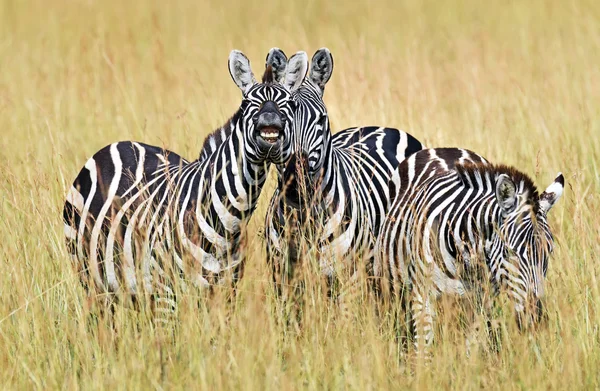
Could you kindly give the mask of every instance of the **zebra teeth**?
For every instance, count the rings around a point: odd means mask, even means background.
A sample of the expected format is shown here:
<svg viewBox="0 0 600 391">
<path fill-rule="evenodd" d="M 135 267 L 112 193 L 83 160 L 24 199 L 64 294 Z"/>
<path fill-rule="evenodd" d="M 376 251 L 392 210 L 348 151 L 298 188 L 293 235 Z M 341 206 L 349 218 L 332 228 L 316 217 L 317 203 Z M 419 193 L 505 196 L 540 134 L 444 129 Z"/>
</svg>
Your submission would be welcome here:
<svg viewBox="0 0 600 391">
<path fill-rule="evenodd" d="M 280 134 L 279 130 L 273 127 L 266 127 L 260 130 L 260 137 L 267 142 L 271 144 L 273 144 L 280 140 L 279 139 Z"/>
</svg>

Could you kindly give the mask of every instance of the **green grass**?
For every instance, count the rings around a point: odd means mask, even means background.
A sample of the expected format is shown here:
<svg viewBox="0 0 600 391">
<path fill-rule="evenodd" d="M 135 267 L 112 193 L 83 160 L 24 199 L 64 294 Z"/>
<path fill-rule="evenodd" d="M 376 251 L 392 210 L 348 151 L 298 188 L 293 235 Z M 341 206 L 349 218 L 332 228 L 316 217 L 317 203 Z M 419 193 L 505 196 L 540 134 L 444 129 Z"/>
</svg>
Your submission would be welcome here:
<svg viewBox="0 0 600 391">
<path fill-rule="evenodd" d="M 600 387 L 600 258 L 600 169 L 600 3 L 593 1 L 519 1 L 497 2 L 458 1 L 306 2 L 178 2 L 6 1 L 0 5 L 0 385 L 8 389 L 53 388 L 333 389 L 432 388 L 556 389 Z M 226 67 L 229 50 L 242 49 L 253 63 L 255 73 L 261 73 L 267 51 L 277 45 L 289 54 L 328 46 L 335 57 L 335 69 L 325 95 L 334 130 L 357 125 L 388 125 L 406 130 L 430 146 L 462 146 L 476 151 L 495 162 L 513 165 L 530 174 L 542 189 L 562 170 L 567 182 L 566 192 L 549 219 L 558 244 L 547 277 L 548 326 L 533 335 L 515 333 L 511 324 L 501 353 L 465 358 L 464 339 L 453 322 L 441 322 L 432 367 L 413 373 L 405 368 L 388 324 L 381 325 L 361 298 L 345 314 L 314 291 L 308 293 L 302 332 L 282 328 L 275 314 L 262 240 L 253 233 L 263 226 L 265 209 L 274 182 L 264 190 L 260 206 L 250 224 L 249 260 L 234 309 L 216 299 L 199 309 L 193 297 L 183 299 L 179 331 L 172 345 L 160 341 L 148 327 L 135 328 L 143 314 L 121 308 L 117 309 L 118 339 L 105 322 L 94 328 L 86 327 L 90 305 L 74 274 L 63 243 L 61 214 L 65 192 L 86 159 L 101 147 L 116 140 L 133 139 L 170 148 L 188 158 L 196 157 L 207 133 L 223 123 L 237 108 L 241 99 Z"/>
</svg>

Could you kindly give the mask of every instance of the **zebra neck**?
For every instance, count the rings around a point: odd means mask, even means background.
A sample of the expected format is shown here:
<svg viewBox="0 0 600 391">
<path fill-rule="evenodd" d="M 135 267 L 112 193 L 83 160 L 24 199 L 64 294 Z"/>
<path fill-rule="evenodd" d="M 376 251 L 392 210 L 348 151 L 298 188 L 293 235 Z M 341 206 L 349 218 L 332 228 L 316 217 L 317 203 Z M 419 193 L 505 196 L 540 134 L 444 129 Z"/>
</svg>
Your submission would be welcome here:
<svg viewBox="0 0 600 391">
<path fill-rule="evenodd" d="M 326 147 L 320 185 L 320 196 L 323 200 L 324 206 L 327 207 L 337 202 L 334 198 L 336 186 L 338 180 L 340 163 L 336 154 L 335 154 L 333 148 L 332 139 L 330 136 Z"/>
<path fill-rule="evenodd" d="M 481 262 L 484 258 L 487 268 L 493 275 L 498 266 L 490 263 L 495 257 L 490 256 L 490 252 L 497 251 L 493 240 L 497 235 L 498 226 L 502 223 L 498 207 L 492 194 L 485 194 L 469 201 L 460 200 L 455 204 L 453 216 L 445 223 L 444 215 L 440 216 L 441 228 L 447 230 L 445 246 L 451 245 L 447 249 L 448 253 L 470 266 L 474 266 L 474 262 Z M 453 243 L 458 244 L 454 249 Z"/>
<path fill-rule="evenodd" d="M 295 209 L 303 209 L 307 207 L 308 200 L 307 200 L 310 189 L 311 183 L 305 162 L 301 162 L 298 156 L 295 152 L 286 164 L 277 166 L 278 172 L 278 191 L 280 195 L 280 207 L 283 211 L 287 207 Z"/>
<path fill-rule="evenodd" d="M 325 191 L 329 191 L 330 187 L 328 185 L 335 177 L 335 170 L 332 166 L 333 148 L 331 133 L 325 140 L 324 155 L 322 161 L 322 167 L 318 174 L 311 176 L 308 169 L 308 156 L 297 153 L 293 153 L 286 165 L 277 165 L 278 173 L 278 190 L 281 197 L 280 199 L 281 207 L 287 206 L 296 209 L 304 209 L 324 201 Z"/>
<path fill-rule="evenodd" d="M 235 213 L 249 212 L 254 209 L 263 186 L 266 180 L 269 163 L 253 164 L 246 154 L 246 148 L 242 130 L 239 123 L 231 123 L 232 130 L 222 142 L 218 149 L 204 161 L 206 176 L 211 178 L 210 188 L 200 189 L 205 194 L 209 194 L 215 204 L 221 200 L 223 207 Z"/>
</svg>

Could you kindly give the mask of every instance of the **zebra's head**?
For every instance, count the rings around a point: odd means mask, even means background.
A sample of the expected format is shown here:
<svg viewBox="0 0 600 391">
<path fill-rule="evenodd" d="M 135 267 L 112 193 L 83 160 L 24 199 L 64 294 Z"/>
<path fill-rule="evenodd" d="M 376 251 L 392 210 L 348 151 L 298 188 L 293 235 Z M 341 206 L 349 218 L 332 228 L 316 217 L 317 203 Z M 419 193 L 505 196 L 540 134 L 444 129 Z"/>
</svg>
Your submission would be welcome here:
<svg viewBox="0 0 600 391">
<path fill-rule="evenodd" d="M 246 157 L 252 164 L 260 164 L 264 162 L 283 164 L 288 160 L 291 152 L 294 103 L 290 91 L 282 82 L 284 78 L 287 59 L 283 53 L 276 53 L 271 60 L 272 65 L 267 67 L 261 83 L 257 82 L 252 72 L 248 58 L 241 51 L 233 50 L 229 57 L 229 70 L 232 78 L 243 94 L 243 99 L 239 112 L 241 117 L 239 121 L 245 144 Z"/>
<path fill-rule="evenodd" d="M 333 58 L 328 48 L 323 48 L 316 51 L 312 59 L 309 71 L 309 64 L 307 54 L 301 51 L 290 57 L 285 74 L 284 83 L 291 92 L 295 103 L 293 144 L 293 152 L 296 156 L 295 163 L 305 165 L 301 170 L 306 172 L 311 180 L 316 179 L 320 174 L 324 164 L 331 135 L 327 110 L 323 101 L 324 89 L 332 74 L 333 68 Z M 271 65 L 269 57 L 280 49 L 274 48 L 269 53 L 266 66 Z"/>
<path fill-rule="evenodd" d="M 503 173 L 497 176 L 495 187 L 495 197 L 498 203 L 500 218 L 499 235 L 496 235 L 496 244 L 491 247 L 492 258 L 499 257 L 501 281 L 507 287 L 514 302 L 519 327 L 523 329 L 539 322 L 543 314 L 542 299 L 544 295 L 544 282 L 548 267 L 548 259 L 553 250 L 553 237 L 547 219 L 547 213 L 560 198 L 564 189 L 564 176 L 559 173 L 552 184 L 539 196 L 531 179 L 522 174 L 510 175 Z"/>
</svg>

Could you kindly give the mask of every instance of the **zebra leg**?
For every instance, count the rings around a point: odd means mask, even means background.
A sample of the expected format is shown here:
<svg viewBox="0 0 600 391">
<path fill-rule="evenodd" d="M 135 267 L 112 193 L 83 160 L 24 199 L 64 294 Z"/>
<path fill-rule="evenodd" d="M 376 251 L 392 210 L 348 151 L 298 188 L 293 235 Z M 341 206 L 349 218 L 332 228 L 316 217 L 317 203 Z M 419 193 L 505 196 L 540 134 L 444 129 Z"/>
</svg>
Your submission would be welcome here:
<svg viewBox="0 0 600 391">
<path fill-rule="evenodd" d="M 434 336 L 433 325 L 433 302 L 428 291 L 429 290 L 414 288 L 411 300 L 411 309 L 414 331 L 414 341 L 416 354 L 419 359 L 424 359 L 426 363 L 430 359 L 429 354 L 429 349 L 433 341 Z"/>
<path fill-rule="evenodd" d="M 266 254 L 267 264 L 270 268 L 271 280 L 271 286 L 273 290 L 273 309 L 275 312 L 275 318 L 280 321 L 285 325 L 287 325 L 285 310 L 285 295 L 287 291 L 284 288 L 284 284 L 286 280 L 284 277 L 284 257 L 280 249 L 276 248 L 269 240 L 267 232 L 267 237 Z"/>
<path fill-rule="evenodd" d="M 341 281 L 337 284 L 341 287 L 338 290 L 336 299 L 341 313 L 344 319 L 349 320 L 356 315 L 355 309 L 362 305 L 366 299 L 373 298 L 370 293 L 373 293 L 376 300 L 378 292 L 374 292 L 374 286 L 373 279 L 368 277 L 373 275 L 369 273 L 369 265 L 372 261 L 372 255 L 366 252 L 365 254 L 352 257 L 346 256 L 346 258 L 340 262 L 340 260 L 331 261 L 332 266 L 337 262 L 339 270 L 335 272 L 334 278 Z"/>
<path fill-rule="evenodd" d="M 408 353 L 410 342 L 414 336 L 413 323 L 411 317 L 412 312 L 410 308 L 411 300 L 411 292 L 409 287 L 405 286 L 402 286 L 392 290 L 391 297 L 384 297 L 384 309 L 391 308 L 392 312 L 393 330 L 395 338 L 398 344 L 398 349 L 401 356 L 405 355 Z"/>
<path fill-rule="evenodd" d="M 466 355 L 469 359 L 471 357 L 472 349 L 477 347 L 479 345 L 480 335 L 480 325 L 476 318 L 470 322 L 469 328 L 467 332 L 467 336 L 465 341 Z"/>
<path fill-rule="evenodd" d="M 502 347 L 502 327 L 501 322 L 497 318 L 499 309 L 494 299 L 490 299 L 486 308 L 486 327 L 488 348 L 488 352 L 499 353 Z"/>
<path fill-rule="evenodd" d="M 175 294 L 173 288 L 168 284 L 163 281 L 157 281 L 155 284 L 155 291 L 151 298 L 152 322 L 156 332 L 161 337 L 173 336 L 177 323 L 177 317 L 178 307 Z"/>
<path fill-rule="evenodd" d="M 360 294 L 360 276 L 358 271 L 355 271 L 347 280 L 337 284 L 342 288 L 332 292 L 332 286 L 328 287 L 330 291 L 335 297 L 342 319 L 349 322 L 354 314 L 353 308 L 357 301 Z M 336 281 L 331 281 L 328 285 L 335 285 Z"/>
<path fill-rule="evenodd" d="M 466 312 L 465 317 L 467 327 L 465 345 L 466 343 L 466 356 L 471 358 L 471 356 L 479 346 L 481 341 L 481 328 L 482 318 L 486 316 L 486 312 L 484 306 L 484 300 L 480 289 L 475 289 L 475 291 L 468 295 L 462 301 L 467 303 L 463 306 L 463 311 Z"/>
<path fill-rule="evenodd" d="M 494 301 L 489 290 L 480 288 L 476 292 L 472 292 L 474 296 L 470 301 L 465 309 L 468 311 L 467 317 L 468 327 L 466 341 L 466 354 L 468 358 L 477 346 L 487 347 L 488 351 L 499 352 L 500 339 L 498 323 L 494 318 Z"/>
<path fill-rule="evenodd" d="M 281 320 L 281 324 L 286 328 L 293 326 L 298 332 L 301 322 L 301 318 L 303 303 L 303 299 L 305 287 L 304 280 L 306 274 L 299 262 L 299 242 L 298 238 L 293 236 L 295 232 L 290 229 L 282 229 L 277 233 L 278 241 L 278 245 L 276 245 L 267 238 L 267 262 L 271 269 L 272 285 L 274 290 L 275 302 L 275 310 L 277 314 L 277 318 Z"/>
<path fill-rule="evenodd" d="M 99 339 L 106 341 L 107 340 L 113 340 L 117 334 L 117 331 L 115 319 L 115 301 L 113 295 L 107 294 L 92 295 L 88 295 L 86 300 L 87 320 L 86 324 L 90 332 L 98 333 Z"/>
</svg>

